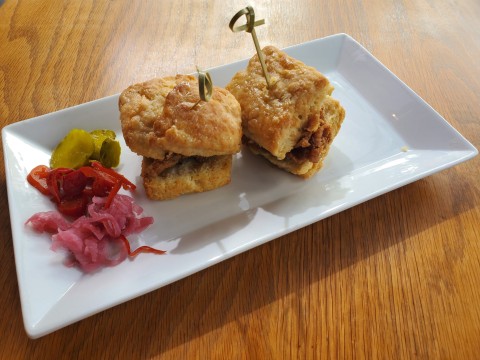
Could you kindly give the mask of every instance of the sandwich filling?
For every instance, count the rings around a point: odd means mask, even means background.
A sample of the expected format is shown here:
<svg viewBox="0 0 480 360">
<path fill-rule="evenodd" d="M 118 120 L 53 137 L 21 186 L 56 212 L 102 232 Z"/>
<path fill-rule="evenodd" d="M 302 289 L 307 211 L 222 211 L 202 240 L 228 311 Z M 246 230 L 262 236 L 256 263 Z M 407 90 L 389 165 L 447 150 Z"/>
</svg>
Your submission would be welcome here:
<svg viewBox="0 0 480 360">
<path fill-rule="evenodd" d="M 147 177 L 160 176 L 169 169 L 179 166 L 187 164 L 191 164 L 192 167 L 195 164 L 201 164 L 209 160 L 207 157 L 197 156 L 186 156 L 179 154 L 170 152 L 166 154 L 166 157 L 162 160 L 150 158 L 144 158 L 144 162 L 148 165 L 142 168 L 142 177 Z"/>
<path fill-rule="evenodd" d="M 300 139 L 292 150 L 286 154 L 286 159 L 287 159 L 300 164 L 309 161 L 313 163 L 320 162 L 322 153 L 327 149 L 333 138 L 331 128 L 325 121 L 321 119 L 319 115 L 317 114 L 309 116 L 307 124 Z"/>
<path fill-rule="evenodd" d="M 291 162 L 289 163 L 301 165 L 307 162 L 316 163 L 320 161 L 322 157 L 322 155 L 327 149 L 332 140 L 333 136 L 330 126 L 325 121 L 321 121 L 318 116 L 311 116 L 308 125 L 315 122 L 317 123 L 316 130 L 313 130 L 309 125 L 305 128 L 302 136 L 293 149 L 287 153 L 284 159 L 277 161 Z M 267 153 L 271 155 L 267 150 L 263 148 L 254 141 L 243 135 L 242 142 L 250 148 L 256 150 L 257 153 L 265 154 Z"/>
</svg>

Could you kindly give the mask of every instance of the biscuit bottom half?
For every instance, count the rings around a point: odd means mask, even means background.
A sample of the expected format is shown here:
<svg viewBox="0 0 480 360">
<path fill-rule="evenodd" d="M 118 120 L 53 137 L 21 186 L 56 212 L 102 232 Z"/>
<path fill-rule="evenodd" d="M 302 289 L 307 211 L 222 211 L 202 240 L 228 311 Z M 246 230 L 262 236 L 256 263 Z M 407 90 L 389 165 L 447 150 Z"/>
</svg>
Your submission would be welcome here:
<svg viewBox="0 0 480 360">
<path fill-rule="evenodd" d="M 142 164 L 142 174 L 143 182 L 146 194 L 151 200 L 163 200 L 172 199 L 184 194 L 209 191 L 227 185 L 231 180 L 232 155 L 220 155 L 222 156 L 200 157 L 183 157 L 172 166 L 166 168 L 162 165 L 162 161 L 146 157 L 143 157 Z"/>
</svg>

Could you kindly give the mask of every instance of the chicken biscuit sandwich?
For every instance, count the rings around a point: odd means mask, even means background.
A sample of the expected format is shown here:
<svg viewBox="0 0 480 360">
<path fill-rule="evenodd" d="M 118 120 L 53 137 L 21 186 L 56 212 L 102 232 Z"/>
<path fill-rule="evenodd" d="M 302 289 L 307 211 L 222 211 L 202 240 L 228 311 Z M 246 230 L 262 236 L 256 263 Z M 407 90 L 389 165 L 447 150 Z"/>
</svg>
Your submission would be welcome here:
<svg viewBox="0 0 480 360">
<path fill-rule="evenodd" d="M 330 96 L 334 89 L 327 78 L 314 68 L 306 65 L 272 46 L 268 46 L 263 49 L 266 67 L 270 78 L 270 87 L 267 86 L 257 54 L 250 60 L 246 69 L 238 72 L 226 87 L 236 98 L 240 104 L 242 113 L 243 140 L 253 153 L 260 155 L 282 169 L 305 178 L 310 177 L 320 169 L 332 143 L 340 128 L 345 116 L 345 111 L 338 101 Z"/>
<path fill-rule="evenodd" d="M 159 200 L 170 199 L 187 193 L 208 191 L 229 184 L 231 177 L 232 155 L 240 151 L 242 131 L 241 127 L 240 106 L 236 99 L 225 89 L 213 86 L 213 92 L 209 101 L 200 101 L 198 81 L 196 77 L 188 75 L 178 75 L 170 77 L 161 78 L 130 86 L 121 93 L 119 100 L 120 117 L 122 130 L 126 143 L 132 151 L 143 157 L 141 173 L 146 194 L 150 199 Z"/>
</svg>

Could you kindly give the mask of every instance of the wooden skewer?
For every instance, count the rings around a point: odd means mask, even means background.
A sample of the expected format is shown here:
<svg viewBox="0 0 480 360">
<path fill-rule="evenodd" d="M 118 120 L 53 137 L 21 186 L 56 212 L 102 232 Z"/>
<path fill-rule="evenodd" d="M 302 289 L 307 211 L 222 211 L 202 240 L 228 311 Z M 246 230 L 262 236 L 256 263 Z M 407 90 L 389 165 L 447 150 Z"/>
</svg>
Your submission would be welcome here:
<svg viewBox="0 0 480 360">
<path fill-rule="evenodd" d="M 190 108 L 193 109 L 201 102 L 199 101 L 204 101 L 208 102 L 210 99 L 212 95 L 213 91 L 213 83 L 210 74 L 201 70 L 197 67 L 198 78 L 199 88 L 199 95 L 200 99 Z"/>
<path fill-rule="evenodd" d="M 270 78 L 266 66 L 263 53 L 261 50 L 255 30 L 255 27 L 265 24 L 264 18 L 255 22 L 255 15 L 253 7 L 248 6 L 243 9 L 239 11 L 234 15 L 229 24 L 230 29 L 235 32 L 245 31 L 251 33 L 260 62 L 262 69 L 268 88 L 270 87 Z M 246 16 L 246 24 L 235 27 L 235 23 L 244 15 Z"/>
</svg>

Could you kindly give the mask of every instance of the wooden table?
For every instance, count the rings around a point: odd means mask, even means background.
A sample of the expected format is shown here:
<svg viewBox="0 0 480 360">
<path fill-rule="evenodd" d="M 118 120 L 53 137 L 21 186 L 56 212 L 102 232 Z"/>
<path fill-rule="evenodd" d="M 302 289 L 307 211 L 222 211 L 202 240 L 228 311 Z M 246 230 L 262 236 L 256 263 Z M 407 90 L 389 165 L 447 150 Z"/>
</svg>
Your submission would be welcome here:
<svg viewBox="0 0 480 360">
<path fill-rule="evenodd" d="M 478 359 L 480 346 L 480 156 L 472 160 L 379 197 L 280 238 L 165 287 L 91 317 L 36 340 L 29 339 L 24 331 L 16 276 L 3 164 L 1 172 L 0 217 L 0 308 L 0 358 L 46 359 L 51 358 L 148 358 L 183 359 L 198 358 L 283 359 L 287 358 Z M 0 119 L 2 126 L 120 92 L 131 83 L 169 74 L 194 72 L 196 65 L 205 69 L 251 56 L 254 48 L 249 36 L 230 33 L 227 22 L 246 3 L 229 1 L 58 1 L 3 1 L 0 7 Z M 335 1 L 328 2 L 274 0 L 253 3 L 258 17 L 267 19 L 267 25 L 256 29 L 261 43 L 284 47 L 341 32 L 349 33 L 431 105 L 478 148 L 480 144 L 480 4 L 477 0 L 449 1 L 395 0 Z"/>
</svg>

